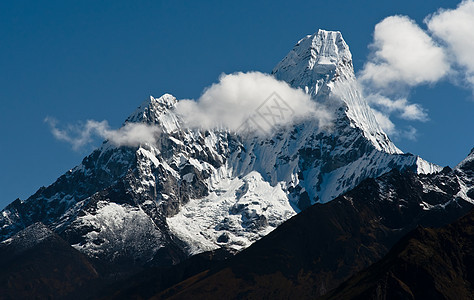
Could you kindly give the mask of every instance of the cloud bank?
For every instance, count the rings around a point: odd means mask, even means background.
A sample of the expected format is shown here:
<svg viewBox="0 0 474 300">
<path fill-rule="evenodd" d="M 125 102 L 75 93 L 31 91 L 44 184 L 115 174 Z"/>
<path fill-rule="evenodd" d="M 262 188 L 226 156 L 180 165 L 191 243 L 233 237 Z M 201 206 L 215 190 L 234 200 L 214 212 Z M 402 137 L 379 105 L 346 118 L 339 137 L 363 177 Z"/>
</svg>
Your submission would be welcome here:
<svg viewBox="0 0 474 300">
<path fill-rule="evenodd" d="M 382 88 L 387 89 L 395 83 L 404 84 L 411 86 L 418 85 L 424 83 L 432 83 L 438 81 L 448 73 L 450 68 L 444 50 L 435 43 L 431 37 L 427 34 L 412 20 L 405 16 L 392 16 L 386 18 L 375 26 L 374 35 L 374 40 L 371 46 L 374 52 L 371 58 L 365 65 L 360 77 L 363 82 L 369 81 L 376 88 Z"/>
<path fill-rule="evenodd" d="M 442 80 L 448 80 L 455 84 L 463 83 L 464 87 L 474 90 L 474 0 L 462 1 L 455 9 L 441 9 L 425 18 L 424 22 L 426 29 L 422 28 L 414 21 L 408 17 L 399 15 L 387 17 L 375 26 L 373 38 L 373 42 L 370 46 L 372 52 L 363 68 L 358 75 L 368 100 L 382 126 L 389 134 L 410 137 L 405 135 L 415 133 L 413 126 L 404 131 L 397 130 L 390 118 L 394 116 L 403 119 L 413 121 L 427 121 L 428 117 L 426 110 L 419 104 L 409 102 L 408 98 L 411 88 L 425 84 L 434 84 Z"/>
<path fill-rule="evenodd" d="M 59 129 L 57 126 L 57 122 L 54 118 L 46 117 L 45 122 L 49 124 L 53 136 L 57 139 L 71 144 L 72 148 L 76 151 L 93 142 L 94 137 L 99 137 L 108 141 L 117 146 L 130 146 L 132 147 L 147 143 L 154 145 L 161 131 L 157 126 L 153 126 L 141 123 L 128 123 L 119 129 L 115 130 L 111 129 L 107 121 L 100 121 L 89 120 L 84 124 L 66 126 L 66 129 Z"/>
<path fill-rule="evenodd" d="M 180 100 L 177 105 L 177 112 L 181 115 L 187 126 L 207 129 L 218 128 L 224 128 L 236 132 L 242 130 L 253 130 L 261 133 L 270 132 L 274 127 L 290 124 L 300 119 L 309 117 L 319 122 L 320 128 L 330 125 L 332 116 L 326 109 L 312 100 L 310 96 L 299 89 L 292 88 L 285 82 L 277 80 L 271 75 L 258 72 L 251 72 L 245 73 L 239 72 L 220 76 L 219 82 L 206 89 L 198 100 Z"/>
</svg>

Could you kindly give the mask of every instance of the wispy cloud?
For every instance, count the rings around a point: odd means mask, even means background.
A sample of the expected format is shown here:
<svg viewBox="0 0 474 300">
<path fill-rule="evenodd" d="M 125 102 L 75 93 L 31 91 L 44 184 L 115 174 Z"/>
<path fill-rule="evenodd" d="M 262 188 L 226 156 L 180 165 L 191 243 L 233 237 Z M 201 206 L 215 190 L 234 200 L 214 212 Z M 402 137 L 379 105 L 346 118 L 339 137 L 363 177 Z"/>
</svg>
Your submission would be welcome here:
<svg viewBox="0 0 474 300">
<path fill-rule="evenodd" d="M 395 114 L 399 117 L 406 120 L 415 121 L 428 121 L 428 116 L 424 108 L 420 107 L 422 105 L 410 103 L 406 98 L 401 98 L 393 100 L 380 94 L 371 94 L 367 96 L 368 103 L 373 107 L 377 108 L 383 112 L 388 115 Z"/>
<path fill-rule="evenodd" d="M 89 120 L 83 124 L 69 125 L 62 129 L 57 128 L 57 122 L 54 118 L 48 117 L 44 120 L 50 127 L 52 133 L 56 139 L 69 143 L 72 147 L 76 151 L 92 143 L 95 137 L 105 139 L 117 146 L 137 146 L 144 143 L 155 144 L 157 138 L 161 131 L 158 127 L 141 123 L 128 123 L 119 129 L 111 129 L 107 121 L 97 122 L 99 121 Z"/>
<path fill-rule="evenodd" d="M 386 113 L 382 113 L 374 108 L 373 111 L 377 121 L 384 131 L 396 140 L 401 139 L 416 140 L 418 136 L 417 129 L 412 126 L 408 126 L 403 129 L 397 128 Z"/>
<path fill-rule="evenodd" d="M 379 111 L 375 109 L 372 109 L 376 119 L 379 124 L 385 132 L 391 136 L 392 136 L 396 133 L 395 129 L 395 125 L 386 114 L 382 113 Z"/>
</svg>

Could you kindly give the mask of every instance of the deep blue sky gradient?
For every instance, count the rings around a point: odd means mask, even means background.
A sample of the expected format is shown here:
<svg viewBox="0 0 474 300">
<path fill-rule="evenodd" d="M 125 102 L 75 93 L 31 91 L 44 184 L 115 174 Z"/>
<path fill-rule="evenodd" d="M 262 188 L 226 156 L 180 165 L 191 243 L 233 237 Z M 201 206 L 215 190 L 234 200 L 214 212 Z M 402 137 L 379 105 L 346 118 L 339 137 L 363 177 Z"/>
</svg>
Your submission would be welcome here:
<svg viewBox="0 0 474 300">
<path fill-rule="evenodd" d="M 277 1 L 168 1 L 0 1 L 0 125 L 2 136 L 0 143 L 0 209 L 16 198 L 26 199 L 40 187 L 49 185 L 64 172 L 78 164 L 91 148 L 75 153 L 68 144 L 55 140 L 43 119 L 48 116 L 56 118 L 63 125 L 89 119 L 106 120 L 115 128 L 149 95 L 159 96 L 166 92 L 171 93 L 178 98 L 197 98 L 205 87 L 216 81 L 222 72 L 249 71 L 253 70 L 268 72 L 280 61 L 299 39 L 322 28 L 341 31 L 352 52 L 356 71 L 361 69 L 368 56 L 374 26 L 384 18 L 396 14 L 407 15 L 423 26 L 422 19 L 440 7 L 454 8 L 459 1 Z M 473 120 L 474 103 L 471 91 L 444 82 L 431 86 L 423 86 L 413 90 L 409 99 L 424 106 L 428 110 L 430 121 L 423 123 L 392 119 L 401 128 L 410 124 L 419 130 L 417 141 L 402 139 L 394 141 L 404 151 L 417 154 L 434 163 L 453 166 L 466 156 L 474 145 Z"/>
</svg>

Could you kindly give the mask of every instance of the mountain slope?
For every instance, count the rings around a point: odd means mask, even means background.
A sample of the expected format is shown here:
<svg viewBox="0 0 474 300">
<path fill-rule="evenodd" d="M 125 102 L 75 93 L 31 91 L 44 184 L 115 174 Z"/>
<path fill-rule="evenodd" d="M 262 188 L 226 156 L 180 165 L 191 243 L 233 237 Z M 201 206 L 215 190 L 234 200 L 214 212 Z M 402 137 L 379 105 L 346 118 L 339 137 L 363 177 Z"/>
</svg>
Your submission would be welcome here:
<svg viewBox="0 0 474 300">
<path fill-rule="evenodd" d="M 474 211 L 471 211 L 468 215 L 448 226 L 438 229 L 423 228 L 419 227 L 405 237 L 380 261 L 352 278 L 330 293 L 323 299 L 386 299 L 390 297 L 400 299 L 472 299 L 474 295 L 474 235 Z"/>
<path fill-rule="evenodd" d="M 274 298 L 314 298 L 324 294 L 336 287 L 346 279 L 383 257 L 402 236 L 418 226 L 440 226 L 448 223 L 467 213 L 473 206 L 474 199 L 462 197 L 460 193 L 464 188 L 459 180 L 459 170 L 445 168 L 441 173 L 427 175 L 418 175 L 408 171 L 402 173 L 394 170 L 376 179 L 367 179 L 354 189 L 326 204 L 316 204 L 286 222 L 274 231 L 234 257 L 222 267 L 212 269 L 190 278 L 160 294 L 155 298 L 186 299 L 219 299 L 226 298 L 235 299 L 242 298 L 251 299 Z M 465 167 L 464 174 L 474 170 L 462 163 Z M 471 180 L 470 175 L 464 178 Z"/>
<path fill-rule="evenodd" d="M 40 189 L 25 201 L 15 200 L 0 213 L 0 241 L 36 222 L 45 223 L 75 248 L 90 257 L 113 262 L 162 265 L 174 264 L 194 254 L 221 248 L 233 253 L 244 249 L 276 228 L 286 220 L 315 203 L 325 203 L 353 188 L 365 179 L 376 177 L 392 169 L 409 170 L 419 173 L 429 173 L 441 169 L 416 156 L 401 153 L 381 130 L 356 84 L 350 52 L 340 33 L 320 30 L 316 34 L 304 38 L 273 71 L 274 77 L 286 81 L 294 87 L 304 89 L 313 99 L 334 112 L 335 120 L 331 131 L 321 131 L 315 119 L 306 119 L 287 128 L 277 128 L 273 135 L 264 138 L 240 135 L 226 130 L 203 130 L 187 128 L 176 110 L 177 99 L 168 94 L 146 100 L 124 123 L 144 123 L 158 127 L 161 133 L 152 144 L 142 144 L 136 147 L 116 146 L 107 140 L 79 165 L 67 172 L 51 185 Z M 292 99 L 285 99 L 290 106 Z"/>
</svg>

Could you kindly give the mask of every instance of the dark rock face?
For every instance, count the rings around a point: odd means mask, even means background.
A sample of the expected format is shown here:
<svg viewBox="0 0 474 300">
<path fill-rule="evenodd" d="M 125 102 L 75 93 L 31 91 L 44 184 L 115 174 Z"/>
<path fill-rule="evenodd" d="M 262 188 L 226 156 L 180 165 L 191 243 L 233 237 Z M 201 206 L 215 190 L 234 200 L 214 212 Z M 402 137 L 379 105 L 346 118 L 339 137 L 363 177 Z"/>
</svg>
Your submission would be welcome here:
<svg viewBox="0 0 474 300">
<path fill-rule="evenodd" d="M 324 299 L 473 299 L 474 295 L 474 210 L 467 215 L 450 225 L 437 229 L 419 227 L 410 233 L 394 246 L 392 250 L 380 261 L 355 276 L 327 295 Z"/>
<path fill-rule="evenodd" d="M 454 171 L 447 169 L 435 175 L 416 175 L 409 171 L 402 173 L 395 170 L 376 179 L 367 179 L 353 190 L 324 205 L 316 204 L 286 222 L 267 236 L 239 254 L 222 267 L 213 269 L 189 279 L 162 293 L 159 297 L 178 299 L 195 298 L 199 299 L 246 298 L 252 299 L 265 298 L 314 298 L 322 295 L 335 288 L 346 279 L 382 258 L 399 239 L 418 226 L 442 226 L 465 214 L 472 208 L 472 204 L 456 196 L 461 188 Z"/>
<path fill-rule="evenodd" d="M 110 284 L 105 284 L 96 289 L 95 295 L 100 299 L 148 299 L 157 293 L 178 283 L 185 279 L 193 276 L 213 267 L 217 266 L 233 255 L 222 249 L 219 250 L 201 253 L 190 258 L 176 265 L 163 267 L 159 266 L 148 268 L 134 275 Z"/>
</svg>

